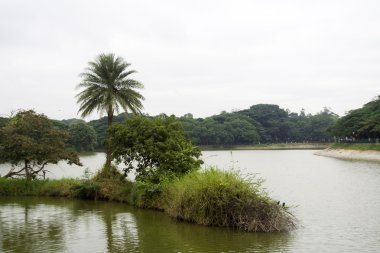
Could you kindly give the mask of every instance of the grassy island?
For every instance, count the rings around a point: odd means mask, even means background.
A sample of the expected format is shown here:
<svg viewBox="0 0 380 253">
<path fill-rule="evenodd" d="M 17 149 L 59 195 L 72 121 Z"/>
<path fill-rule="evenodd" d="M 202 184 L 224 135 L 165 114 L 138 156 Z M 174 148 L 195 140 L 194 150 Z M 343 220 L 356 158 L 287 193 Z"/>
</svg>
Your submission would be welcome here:
<svg viewBox="0 0 380 253">
<path fill-rule="evenodd" d="M 106 152 L 106 161 L 102 169 L 93 177 L 87 175 L 86 179 L 72 179 L 46 180 L 46 165 L 65 161 L 69 164 L 82 165 L 77 152 L 92 151 L 97 140 L 95 130 L 81 121 L 74 120 L 67 126 L 61 122 L 53 121 L 44 115 L 30 110 L 23 110 L 7 120 L 0 129 L 0 163 L 9 165 L 9 170 L 0 180 L 0 196 L 54 196 L 95 200 L 104 200 L 125 202 L 137 207 L 161 210 L 177 219 L 208 226 L 230 227 L 247 231 L 287 231 L 295 228 L 295 220 L 287 207 L 272 199 L 262 190 L 260 180 L 244 180 L 238 173 L 221 171 L 214 168 L 202 170 L 201 150 L 190 141 L 177 117 L 161 114 L 155 117 L 141 116 L 143 96 L 139 91 L 144 85 L 138 81 L 129 77 L 136 71 L 128 69 L 131 64 L 113 54 L 99 54 L 80 75 L 81 81 L 78 85 L 80 91 L 76 96 L 82 118 L 95 111 L 107 114 L 106 123 L 102 128 L 104 136 L 101 141 Z M 236 120 L 225 125 L 233 129 L 245 122 L 250 131 L 242 130 L 229 138 L 241 139 L 242 143 L 254 143 L 248 138 L 258 136 L 254 127 L 246 121 Z M 114 114 L 122 110 L 136 115 L 127 118 L 124 123 L 114 123 Z M 136 181 L 132 182 L 125 177 L 133 171 L 136 176 Z M 123 170 L 118 170 L 113 164 L 123 164 Z M 277 110 L 279 106 L 268 106 Z"/>
<path fill-rule="evenodd" d="M 36 196 L 63 197 L 96 200 L 104 200 L 124 202 L 140 208 L 156 209 L 164 212 L 176 219 L 208 226 L 226 227 L 248 231 L 260 231 L 264 232 L 287 231 L 294 229 L 296 224 L 295 219 L 289 211 L 289 207 L 280 205 L 262 190 L 260 180 L 252 179 L 247 181 L 242 179 L 237 173 L 218 170 L 213 167 L 203 171 L 193 171 L 180 178 L 167 179 L 158 184 L 140 181 L 133 182 L 129 181 L 119 172 L 115 169 L 109 170 L 106 177 L 103 170 L 90 179 L 76 179 L 38 180 L 28 181 L 24 179 L 10 179 L 0 178 L 0 196 Z"/>
</svg>

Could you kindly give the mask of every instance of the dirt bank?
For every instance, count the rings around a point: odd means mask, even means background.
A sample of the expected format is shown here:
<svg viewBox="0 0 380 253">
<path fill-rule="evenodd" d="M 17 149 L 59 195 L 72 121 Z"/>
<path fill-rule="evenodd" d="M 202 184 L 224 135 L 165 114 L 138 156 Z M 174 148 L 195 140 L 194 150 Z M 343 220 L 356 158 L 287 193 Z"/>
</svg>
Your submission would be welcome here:
<svg viewBox="0 0 380 253">
<path fill-rule="evenodd" d="M 321 150 L 314 153 L 316 155 L 331 157 L 342 159 L 353 160 L 371 161 L 380 162 L 380 151 L 362 150 L 337 149 L 326 148 L 328 149 Z"/>
</svg>

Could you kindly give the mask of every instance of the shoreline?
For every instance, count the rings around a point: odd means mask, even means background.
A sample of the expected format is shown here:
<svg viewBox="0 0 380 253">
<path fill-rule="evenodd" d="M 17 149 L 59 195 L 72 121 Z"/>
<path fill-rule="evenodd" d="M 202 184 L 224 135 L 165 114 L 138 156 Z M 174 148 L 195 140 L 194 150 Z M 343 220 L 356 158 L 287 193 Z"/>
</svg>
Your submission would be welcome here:
<svg viewBox="0 0 380 253">
<path fill-rule="evenodd" d="M 327 148 L 332 144 L 330 143 L 292 143 L 284 144 L 286 143 L 282 143 L 280 144 L 269 144 L 247 145 L 226 145 L 228 146 L 222 145 L 213 145 L 199 146 L 199 147 L 202 151 L 225 150 L 314 150 L 322 150 Z"/>
<path fill-rule="evenodd" d="M 314 153 L 315 155 L 329 157 L 347 160 L 360 161 L 380 162 L 380 151 L 368 150 L 360 150 L 348 149 L 344 149 L 326 148 L 328 149 L 321 150 Z"/>
</svg>

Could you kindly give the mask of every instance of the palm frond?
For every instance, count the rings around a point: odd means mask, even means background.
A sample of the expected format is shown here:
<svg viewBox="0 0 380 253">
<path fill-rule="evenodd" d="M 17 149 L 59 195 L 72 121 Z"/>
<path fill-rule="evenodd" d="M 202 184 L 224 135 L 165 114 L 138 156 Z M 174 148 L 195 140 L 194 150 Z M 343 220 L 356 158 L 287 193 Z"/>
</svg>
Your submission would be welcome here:
<svg viewBox="0 0 380 253">
<path fill-rule="evenodd" d="M 143 89 L 143 84 L 127 77 L 137 72 L 134 70 L 130 70 L 127 68 L 131 65 L 121 57 L 117 57 L 113 54 L 101 54 L 96 57 L 94 61 L 89 62 L 87 67 L 84 72 L 80 74 L 82 81 L 77 85 L 77 89 L 82 88 L 83 90 L 76 95 L 78 105 L 80 105 L 79 112 L 83 118 L 96 110 L 99 112 L 105 112 L 109 115 L 119 111 L 121 107 L 125 111 L 130 111 L 134 113 L 140 113 L 143 108 L 142 102 L 145 98 L 135 89 Z"/>
</svg>

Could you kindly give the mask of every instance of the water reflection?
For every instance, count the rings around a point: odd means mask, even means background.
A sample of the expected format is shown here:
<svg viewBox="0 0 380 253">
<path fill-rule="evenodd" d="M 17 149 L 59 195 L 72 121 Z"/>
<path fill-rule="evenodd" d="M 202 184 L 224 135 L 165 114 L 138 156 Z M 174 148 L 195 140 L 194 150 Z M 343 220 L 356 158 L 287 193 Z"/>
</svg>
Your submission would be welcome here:
<svg viewBox="0 0 380 253">
<path fill-rule="evenodd" d="M 33 205 L 25 201 L 22 205 L 18 204 L 9 204 L 1 206 L 0 213 L 1 246 L 0 251 L 25 252 L 40 252 L 47 248 L 48 248 L 52 251 L 64 251 L 64 220 L 60 219 L 63 210 L 58 209 L 53 206 L 47 208 L 42 205 Z"/>
<path fill-rule="evenodd" d="M 0 252 L 284 252 L 289 249 L 292 235 L 283 233 L 266 234 L 262 233 L 247 233 L 221 229 L 204 227 L 175 221 L 160 212 L 135 209 L 124 204 L 105 202 L 97 202 L 61 199 L 39 198 L 0 198 Z"/>
</svg>

